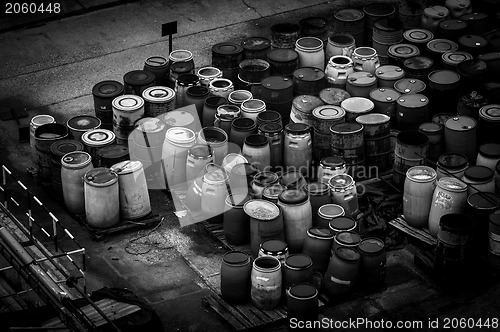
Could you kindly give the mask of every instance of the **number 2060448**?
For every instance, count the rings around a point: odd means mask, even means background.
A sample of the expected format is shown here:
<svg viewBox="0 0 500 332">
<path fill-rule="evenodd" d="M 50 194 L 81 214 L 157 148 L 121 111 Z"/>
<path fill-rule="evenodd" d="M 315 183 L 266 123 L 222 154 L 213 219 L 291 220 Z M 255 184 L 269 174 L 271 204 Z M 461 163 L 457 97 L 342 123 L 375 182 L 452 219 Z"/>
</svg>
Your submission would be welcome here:
<svg viewBox="0 0 500 332">
<path fill-rule="evenodd" d="M 28 3 L 6 2 L 5 5 L 5 14 L 57 14 L 61 13 L 61 3 Z"/>
</svg>

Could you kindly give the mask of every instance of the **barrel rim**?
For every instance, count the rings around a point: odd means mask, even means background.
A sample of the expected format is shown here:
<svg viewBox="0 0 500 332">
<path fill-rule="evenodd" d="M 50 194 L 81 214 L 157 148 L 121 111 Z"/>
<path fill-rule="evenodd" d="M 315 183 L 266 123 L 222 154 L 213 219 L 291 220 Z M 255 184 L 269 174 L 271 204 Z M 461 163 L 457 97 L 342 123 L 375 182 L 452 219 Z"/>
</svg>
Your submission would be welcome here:
<svg viewBox="0 0 500 332">
<path fill-rule="evenodd" d="M 233 250 L 226 252 L 223 256 L 223 260 L 226 264 L 235 265 L 241 265 L 241 264 L 245 265 L 251 262 L 251 259 L 248 254 L 238 250 Z M 229 259 L 232 258 L 229 256 L 234 256 L 235 260 L 230 261 Z M 236 257 L 239 256 L 241 257 Z M 244 257 L 245 259 L 242 258 Z"/>
<path fill-rule="evenodd" d="M 142 86 L 150 84 L 154 82 L 155 78 L 154 74 L 148 71 L 144 70 L 133 70 L 124 74 L 123 79 L 125 84 L 131 85 L 134 86 Z M 147 76 L 142 80 L 135 77 L 138 73 L 139 74 Z"/>
<path fill-rule="evenodd" d="M 101 98 L 114 98 L 122 94 L 124 90 L 124 85 L 120 82 L 113 80 L 104 80 L 106 81 L 102 81 L 95 84 L 92 90 L 92 94 L 96 97 Z M 113 91 L 113 93 L 107 94 L 102 93 L 100 89 L 103 85 L 111 85 L 116 87 L 116 90 Z"/>
<path fill-rule="evenodd" d="M 61 157 L 61 166 L 68 168 L 80 168 L 84 167 L 88 165 L 92 162 L 92 158 L 89 153 L 82 151 L 73 151 L 66 154 Z M 74 155 L 77 154 L 84 156 L 86 159 L 82 162 L 78 164 L 71 164 L 70 162 L 74 160 L 75 159 L 71 156 Z"/>
<path fill-rule="evenodd" d="M 123 112 L 135 112 L 141 109 L 144 105 L 144 99 L 138 95 L 126 94 L 125 95 L 121 95 L 113 99 L 112 104 L 113 109 L 116 110 Z M 129 99 L 135 101 L 134 105 L 128 106 L 123 106 L 123 105 L 119 103 L 127 99 Z"/>
<path fill-rule="evenodd" d="M 100 129 L 94 129 L 87 131 L 82 135 L 81 139 L 84 144 L 90 147 L 99 147 L 101 146 L 110 144 L 115 141 L 116 137 L 116 136 L 113 131 L 99 128 Z M 92 140 L 89 138 L 93 136 L 98 133 L 102 134 L 106 137 L 104 139 L 99 141 Z"/>
<path fill-rule="evenodd" d="M 243 208 L 245 213 L 250 217 L 258 220 L 269 221 L 273 220 L 279 217 L 280 213 L 280 210 L 278 206 L 272 202 L 266 200 L 260 199 L 252 199 L 244 204 Z M 256 207 L 268 206 L 271 211 L 270 210 L 271 213 L 269 217 L 265 219 L 260 218 L 256 218 L 254 215 L 254 211 L 250 210 L 252 205 L 256 205 Z"/>
<path fill-rule="evenodd" d="M 343 245 L 358 245 L 361 241 L 361 236 L 357 232 L 350 230 L 342 230 L 335 234 L 334 239 L 338 244 Z M 345 240 L 347 239 L 342 237 L 344 236 L 342 235 L 347 235 L 348 233 L 351 237 L 351 241 L 354 237 L 354 241 L 349 242 Z"/>
<path fill-rule="evenodd" d="M 358 248 L 359 251 L 364 254 L 371 255 L 379 254 L 385 250 L 385 244 L 380 238 L 374 237 L 369 237 L 365 238 L 359 243 Z M 370 250 L 367 250 L 370 248 L 364 248 L 366 243 L 370 243 L 374 244 L 381 245 L 379 249 L 374 251 Z"/>
<path fill-rule="evenodd" d="M 103 167 L 99 167 L 88 170 L 83 177 L 85 183 L 91 186 L 96 187 L 105 187 L 110 186 L 118 182 L 118 174 L 109 168 Z M 92 174 L 101 171 L 107 171 L 110 176 L 113 177 L 106 182 L 100 183 L 96 183 L 92 182 L 93 177 Z"/>
<path fill-rule="evenodd" d="M 142 94 L 142 98 L 146 101 L 150 103 L 162 103 L 172 101 L 175 96 L 175 94 L 174 90 L 168 87 L 164 86 L 153 86 L 145 89 Z M 159 91 L 167 92 L 161 96 L 154 96 L 153 93 L 158 90 Z"/>
</svg>

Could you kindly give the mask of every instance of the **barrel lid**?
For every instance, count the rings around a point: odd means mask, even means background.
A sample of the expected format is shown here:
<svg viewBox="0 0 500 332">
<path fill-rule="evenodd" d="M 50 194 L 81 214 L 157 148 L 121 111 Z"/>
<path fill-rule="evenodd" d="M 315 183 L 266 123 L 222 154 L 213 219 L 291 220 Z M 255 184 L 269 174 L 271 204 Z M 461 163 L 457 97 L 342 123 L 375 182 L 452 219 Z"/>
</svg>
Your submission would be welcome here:
<svg viewBox="0 0 500 332">
<path fill-rule="evenodd" d="M 112 104 L 113 107 L 118 110 L 128 112 L 132 112 L 136 111 L 144 106 L 144 99 L 139 96 L 135 95 L 133 95 L 127 94 L 129 95 L 122 95 L 117 97 L 113 99 Z"/>
<path fill-rule="evenodd" d="M 279 194 L 278 198 L 279 202 L 281 202 L 287 204 L 299 204 L 303 203 L 308 200 L 308 196 L 306 192 L 304 190 L 298 189 L 287 189 L 285 190 Z"/>
<path fill-rule="evenodd" d="M 466 191 L 467 189 L 467 184 L 453 177 L 441 177 L 438 181 L 438 185 L 445 188 L 458 191 Z"/>
<path fill-rule="evenodd" d="M 366 113 L 371 111 L 374 107 L 374 102 L 369 99 L 362 97 L 351 97 L 342 101 L 341 106 L 346 112 L 357 113 Z"/>
<path fill-rule="evenodd" d="M 253 164 L 246 162 L 245 163 L 241 163 L 234 165 L 231 169 L 230 173 L 235 175 L 242 176 L 249 176 L 253 177 L 258 171 L 258 170 Z"/>
<path fill-rule="evenodd" d="M 280 194 L 285 190 L 286 190 L 286 187 L 280 184 L 276 183 L 263 189 L 262 196 L 268 198 L 273 198 L 277 199 Z"/>
<path fill-rule="evenodd" d="M 389 47 L 388 52 L 389 55 L 400 58 L 409 58 L 414 56 L 418 56 L 420 53 L 419 49 L 415 46 L 410 44 L 397 44 Z"/>
<path fill-rule="evenodd" d="M 172 63 L 170 67 L 170 71 L 174 73 L 180 74 L 187 73 L 191 72 L 194 68 L 194 66 L 193 62 L 189 61 L 177 61 L 179 62 Z"/>
<path fill-rule="evenodd" d="M 441 18 L 445 18 L 449 16 L 449 11 L 446 7 L 437 5 L 433 5 L 435 6 L 431 6 L 424 9 L 424 15 L 431 18 L 436 18 L 440 19 Z"/>
<path fill-rule="evenodd" d="M 434 35 L 431 31 L 424 29 L 416 28 L 418 29 L 412 29 L 408 30 L 403 33 L 403 37 L 410 42 L 421 44 L 425 44 L 429 41 L 433 39 L 434 39 Z"/>
<path fill-rule="evenodd" d="M 339 231 L 335 236 L 336 241 L 343 244 L 352 245 L 358 244 L 361 240 L 361 239 L 360 235 L 355 232 L 349 231 Z"/>
<path fill-rule="evenodd" d="M 298 39 L 297 38 L 296 44 L 297 46 L 307 48 L 315 48 L 322 47 L 323 45 L 323 43 L 321 39 L 315 37 L 311 37 L 310 36 L 306 37 L 302 37 Z"/>
<path fill-rule="evenodd" d="M 468 34 L 466 35 L 461 36 L 458 38 L 458 42 L 463 46 L 473 49 L 478 49 L 487 45 L 488 45 L 488 41 L 484 38 L 478 35 L 474 35 Z"/>
<path fill-rule="evenodd" d="M 193 59 L 193 55 L 191 51 L 182 49 L 177 49 L 179 50 L 173 50 L 169 55 L 169 60 L 173 62 L 187 62 L 192 60 Z"/>
<path fill-rule="evenodd" d="M 382 102 L 395 102 L 401 95 L 399 92 L 394 89 L 390 88 L 374 88 L 370 93 L 370 98 L 375 101 Z"/>
<path fill-rule="evenodd" d="M 222 42 L 216 44 L 212 46 L 212 52 L 217 54 L 224 55 L 237 55 L 243 52 L 243 47 L 235 43 L 231 42 Z"/>
<path fill-rule="evenodd" d="M 323 101 L 318 97 L 317 96 L 307 95 L 300 95 L 296 97 L 295 97 L 292 102 L 294 108 L 303 113 L 310 114 L 316 107 L 324 105 Z"/>
<path fill-rule="evenodd" d="M 176 110 L 165 113 L 160 118 L 166 125 L 171 126 L 179 126 L 177 127 L 187 126 L 191 124 L 195 121 L 195 119 L 194 115 L 189 112 L 185 111 Z"/>
<path fill-rule="evenodd" d="M 181 85 L 185 85 L 183 86 L 190 85 L 197 85 L 200 79 L 197 75 L 189 73 L 183 73 L 179 75 L 176 80 L 176 84 Z"/>
<path fill-rule="evenodd" d="M 347 79 L 348 83 L 355 86 L 370 86 L 376 83 L 377 79 L 377 77 L 372 74 L 368 72 L 364 72 L 360 71 L 361 72 L 354 72 L 349 75 Z"/>
<path fill-rule="evenodd" d="M 143 99 L 146 101 L 153 103 L 159 103 L 171 101 L 175 97 L 175 93 L 174 90 L 168 87 L 158 86 L 153 86 L 155 87 L 150 87 L 144 90 L 142 94 Z"/>
<path fill-rule="evenodd" d="M 471 21 L 475 21 L 484 20 L 488 18 L 488 14 L 487 14 L 483 12 L 470 12 L 472 13 L 467 13 L 460 16 L 460 19 L 465 21 L 467 22 Z"/>
<path fill-rule="evenodd" d="M 210 96 L 205 99 L 205 105 L 210 106 L 208 107 L 216 108 L 220 106 L 224 105 L 228 103 L 228 100 L 225 98 L 221 96 Z"/>
<path fill-rule="evenodd" d="M 356 118 L 356 122 L 361 124 L 365 126 L 366 125 L 381 125 L 389 122 L 390 121 L 390 117 L 384 114 L 377 113 L 373 113 L 371 114 L 367 114 L 361 115 Z"/>
<path fill-rule="evenodd" d="M 285 132 L 293 133 L 294 134 L 298 135 L 305 134 L 310 132 L 311 128 L 310 126 L 304 123 L 291 123 L 285 126 Z"/>
<path fill-rule="evenodd" d="M 449 85 L 458 83 L 460 80 L 460 75 L 454 71 L 448 70 L 437 70 L 430 73 L 429 73 L 428 77 L 429 81 L 430 81 L 436 84 Z"/>
<path fill-rule="evenodd" d="M 418 55 L 420 56 L 416 56 L 406 59 L 403 63 L 404 67 L 407 68 L 414 70 L 426 69 L 430 69 L 434 64 L 434 62 L 430 57 L 424 56 L 422 56 Z"/>
<path fill-rule="evenodd" d="M 111 80 L 106 80 L 95 84 L 92 90 L 93 95 L 97 97 L 106 98 L 113 98 L 122 94 L 124 90 L 124 85 L 121 83 L 117 81 Z"/>
<path fill-rule="evenodd" d="M 429 101 L 427 97 L 425 95 L 419 94 L 404 94 L 406 95 L 402 95 L 397 101 L 397 104 L 404 107 L 415 108 L 417 108 L 422 107 L 427 105 Z"/>
<path fill-rule="evenodd" d="M 82 166 L 90 163 L 91 162 L 91 158 L 90 154 L 87 153 L 82 151 L 73 151 L 63 155 L 61 162 L 63 165 L 76 166 Z"/>
<path fill-rule="evenodd" d="M 489 168 L 485 166 L 477 165 L 473 165 L 475 166 L 470 166 L 466 169 L 464 173 L 464 177 L 466 177 L 474 181 L 487 181 L 493 179 L 494 175 L 493 171 Z"/>
<path fill-rule="evenodd" d="M 253 96 L 251 92 L 246 90 L 236 90 L 232 92 L 231 92 L 228 97 L 229 101 L 230 101 L 237 104 L 241 104 L 244 102 L 253 98 Z"/>
<path fill-rule="evenodd" d="M 318 210 L 318 214 L 325 218 L 334 218 L 335 216 L 335 221 L 333 225 L 335 226 L 334 229 L 350 229 L 355 226 L 355 222 L 352 218 L 346 217 L 346 220 L 342 219 L 337 220 L 336 219 L 344 216 L 345 212 L 342 206 L 335 204 L 325 204 L 320 206 Z"/>
<path fill-rule="evenodd" d="M 447 19 L 439 22 L 438 25 L 439 28 L 446 31 L 451 31 L 464 30 L 466 29 L 468 25 L 466 21 L 459 19 Z"/>
<path fill-rule="evenodd" d="M 186 95 L 197 98 L 202 98 L 208 96 L 210 92 L 208 88 L 205 86 L 189 86 L 186 91 Z"/>
<path fill-rule="evenodd" d="M 320 182 L 309 182 L 305 188 L 308 193 L 313 196 L 317 195 L 321 195 L 327 193 L 328 193 L 329 189 L 328 185 L 326 183 Z"/>
<path fill-rule="evenodd" d="M 319 81 L 324 79 L 325 75 L 324 71 L 314 67 L 301 67 L 293 72 L 293 76 L 296 80 L 312 82 Z"/>
<path fill-rule="evenodd" d="M 177 143 L 181 144 L 184 143 L 191 143 L 195 141 L 195 133 L 190 129 L 182 127 L 174 127 L 169 129 L 168 129 L 166 133 L 166 138 L 171 141 Z"/>
<path fill-rule="evenodd" d="M 468 163 L 467 157 L 464 155 L 456 153 L 445 153 L 440 156 L 439 156 L 437 164 L 447 169 L 454 169 L 458 170 L 467 167 Z"/>
<path fill-rule="evenodd" d="M 358 21 L 364 18 L 364 12 L 357 9 L 347 8 L 345 9 L 341 9 L 336 12 L 335 12 L 334 16 L 337 20 L 344 21 Z"/>
<path fill-rule="evenodd" d="M 223 105 L 218 106 L 216 114 L 217 114 L 217 117 L 225 119 L 234 119 L 238 117 L 241 113 L 241 111 L 239 107 L 235 105 L 227 104 Z"/>
<path fill-rule="evenodd" d="M 286 252 L 288 248 L 286 243 L 278 239 L 270 239 L 262 242 L 260 246 L 263 250 L 264 252 L 271 253 L 276 255 L 280 255 L 285 253 Z"/>
<path fill-rule="evenodd" d="M 284 263 L 288 266 L 299 269 L 302 268 L 306 268 L 312 265 L 312 261 L 310 257 L 308 255 L 302 254 L 292 254 L 287 257 Z"/>
<path fill-rule="evenodd" d="M 356 133 L 364 130 L 364 126 L 358 123 L 354 123 L 348 122 L 345 123 L 339 123 L 335 124 L 330 127 L 330 131 L 333 133 L 340 134 L 349 134 Z"/>
<path fill-rule="evenodd" d="M 373 24 L 373 28 L 384 32 L 387 33 L 403 30 L 403 24 L 399 19 L 389 18 L 383 18 L 376 20 Z"/>
<path fill-rule="evenodd" d="M 479 150 L 480 153 L 486 156 L 500 159 L 500 144 L 496 143 L 488 143 L 480 145 Z"/>
<path fill-rule="evenodd" d="M 288 89 L 292 87 L 293 83 L 289 78 L 281 76 L 270 76 L 263 79 L 262 79 L 261 83 L 262 87 L 264 87 L 270 90 L 279 90 L 279 91 Z"/>
<path fill-rule="evenodd" d="M 169 59 L 166 58 L 162 56 L 150 56 L 152 57 L 148 57 L 145 61 L 145 64 L 150 67 L 157 68 L 162 68 L 167 67 L 169 63 Z"/>
<path fill-rule="evenodd" d="M 274 49 L 267 54 L 267 58 L 271 61 L 278 62 L 292 62 L 298 59 L 299 55 L 295 50 L 291 49 Z"/>
<path fill-rule="evenodd" d="M 324 167 L 327 167 L 333 169 L 340 169 L 346 166 L 345 160 L 340 157 L 336 156 L 328 156 L 330 157 L 325 157 L 320 160 L 320 165 Z"/>
<path fill-rule="evenodd" d="M 476 209 L 493 210 L 500 208 L 500 196 L 497 194 L 489 192 L 475 192 L 469 196 L 467 200 L 468 204 Z"/>
<path fill-rule="evenodd" d="M 84 177 L 85 182 L 91 184 L 99 186 L 103 186 L 110 185 L 118 181 L 118 175 L 112 170 L 108 168 L 102 167 L 98 167 L 87 171 Z"/>
<path fill-rule="evenodd" d="M 322 89 L 319 93 L 319 98 L 326 104 L 338 106 L 340 106 L 341 102 L 346 99 L 351 97 L 351 96 L 348 92 L 343 89 L 337 88 L 324 88 L 326 89 Z"/>
<path fill-rule="evenodd" d="M 456 51 L 450 51 L 446 52 L 441 56 L 442 60 L 445 64 L 456 66 L 459 63 L 463 61 L 473 59 L 472 55 L 466 52 L 462 51 Z"/>
<path fill-rule="evenodd" d="M 358 247 L 360 251 L 364 253 L 373 254 L 378 253 L 385 249 L 385 245 L 383 241 L 377 238 L 365 238 L 359 243 Z"/>
<path fill-rule="evenodd" d="M 228 176 L 225 171 L 220 170 L 217 170 L 206 173 L 203 177 L 203 182 L 210 183 L 217 183 L 224 182 L 228 180 Z"/>
<path fill-rule="evenodd" d="M 308 233 L 314 236 L 321 238 L 329 239 L 333 239 L 334 235 L 333 231 L 331 229 L 327 228 L 325 228 L 313 227 L 308 230 Z"/>
<path fill-rule="evenodd" d="M 317 295 L 318 291 L 314 285 L 306 283 L 300 283 L 298 284 L 294 284 L 288 291 L 290 295 L 296 298 L 303 299 L 303 300 L 315 297 Z"/>
<path fill-rule="evenodd" d="M 338 174 L 329 179 L 329 184 L 330 188 L 334 189 L 337 188 L 344 188 L 352 184 L 354 184 L 354 180 L 353 179 L 350 175 L 346 174 Z"/>
<path fill-rule="evenodd" d="M 189 150 L 188 154 L 195 159 L 205 159 L 212 156 L 212 152 L 210 146 L 204 145 L 196 145 L 192 147 Z"/>
<path fill-rule="evenodd" d="M 266 105 L 264 101 L 259 99 L 248 99 L 241 104 L 241 109 L 248 110 L 255 110 L 253 111 L 265 110 Z"/>
<path fill-rule="evenodd" d="M 336 255 L 341 258 L 347 261 L 357 261 L 359 260 L 361 256 L 359 252 L 355 249 L 347 247 L 340 247 L 336 249 L 335 254 Z"/>
<path fill-rule="evenodd" d="M 491 104 L 482 107 L 479 112 L 479 116 L 484 119 L 489 121 L 493 121 L 497 122 L 500 121 L 500 104 Z"/>
<path fill-rule="evenodd" d="M 126 160 L 117 163 L 112 166 L 111 169 L 117 173 L 119 175 L 123 175 L 132 173 L 140 170 L 143 166 L 142 162 L 134 160 Z"/>
<path fill-rule="evenodd" d="M 390 4 L 380 3 L 373 3 L 363 6 L 363 9 L 364 13 L 370 16 L 378 17 L 382 17 L 392 15 L 395 11 L 395 7 Z"/>
<path fill-rule="evenodd" d="M 280 210 L 278 206 L 272 202 L 260 199 L 252 199 L 244 204 L 243 210 L 247 215 L 256 219 L 263 220 L 271 220 L 276 218 L 280 215 Z"/>
<path fill-rule="evenodd" d="M 98 149 L 97 153 L 100 158 L 113 159 L 121 158 L 126 156 L 130 154 L 129 153 L 128 147 L 120 144 L 113 144 Z"/>
<path fill-rule="evenodd" d="M 151 84 L 155 79 L 155 78 L 154 74 L 148 71 L 142 70 L 134 70 L 129 72 L 124 75 L 123 79 L 126 85 L 127 84 L 137 86 L 141 86 Z"/>
<path fill-rule="evenodd" d="M 389 65 L 383 65 L 385 66 L 381 66 L 376 69 L 375 74 L 378 79 L 387 80 L 398 80 L 404 77 L 405 73 L 403 69 L 397 66 Z"/>
<path fill-rule="evenodd" d="M 246 50 L 256 51 L 263 50 L 270 48 L 271 44 L 270 40 L 266 38 L 262 37 L 249 37 L 241 42 L 241 46 Z"/>
<path fill-rule="evenodd" d="M 330 105 L 325 105 L 317 107 L 312 111 L 312 113 L 313 117 L 318 120 L 339 120 L 345 117 L 346 112 L 345 111 L 342 107 L 338 106 Z"/>
<path fill-rule="evenodd" d="M 434 134 L 438 133 L 443 132 L 444 128 L 443 125 L 435 123 L 429 122 L 425 122 L 427 123 L 422 123 L 419 127 L 419 131 L 423 132 L 424 133 Z"/>
<path fill-rule="evenodd" d="M 135 129 L 142 132 L 143 133 L 160 133 L 164 131 L 166 127 L 166 124 L 161 120 L 159 118 L 145 117 L 146 118 L 142 118 L 135 122 Z"/>
<path fill-rule="evenodd" d="M 457 116 L 447 120 L 445 123 L 445 127 L 451 130 L 458 131 L 466 131 L 470 130 L 475 127 L 476 127 L 477 122 L 473 118 L 465 116 Z"/>
<path fill-rule="evenodd" d="M 225 253 L 222 260 L 229 264 L 241 264 L 249 261 L 249 256 L 246 254 L 240 251 L 230 251 L 226 253 Z"/>
<path fill-rule="evenodd" d="M 104 129 L 94 129 L 86 132 L 82 135 L 81 139 L 84 144 L 88 146 L 104 146 L 110 144 L 115 141 L 116 136 L 112 131 Z"/>
<path fill-rule="evenodd" d="M 403 94 L 407 94 L 416 93 L 422 92 L 426 88 L 426 84 L 422 81 L 418 79 L 410 78 L 404 78 L 400 80 L 399 80 L 394 84 L 394 88 L 399 92 Z"/>
<path fill-rule="evenodd" d="M 62 140 L 58 140 L 51 144 L 50 149 L 51 153 L 57 157 L 61 157 L 68 153 L 76 151 L 83 151 L 84 148 L 82 143 L 80 141 L 64 139 Z"/>
<path fill-rule="evenodd" d="M 264 133 L 278 133 L 284 130 L 281 124 L 275 123 L 264 123 L 259 127 L 259 131 L 263 132 Z"/>
</svg>

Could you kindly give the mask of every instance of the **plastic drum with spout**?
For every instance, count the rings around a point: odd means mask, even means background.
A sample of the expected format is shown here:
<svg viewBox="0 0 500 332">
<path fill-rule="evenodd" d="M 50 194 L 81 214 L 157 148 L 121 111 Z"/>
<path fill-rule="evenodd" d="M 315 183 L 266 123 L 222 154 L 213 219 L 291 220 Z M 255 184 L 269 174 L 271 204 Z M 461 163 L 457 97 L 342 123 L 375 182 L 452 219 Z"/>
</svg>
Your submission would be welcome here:
<svg viewBox="0 0 500 332">
<path fill-rule="evenodd" d="M 457 116 L 447 120 L 445 124 L 445 143 L 447 152 L 459 153 L 465 155 L 469 161 L 474 161 L 477 155 L 477 122 L 472 118 L 464 116 Z"/>
<path fill-rule="evenodd" d="M 85 202 L 85 209 L 86 223 L 93 228 L 108 228 L 114 226 L 119 223 L 120 219 L 119 212 L 120 212 L 118 176 L 115 172 L 107 168 L 95 168 L 86 172 L 83 178 L 84 182 Z"/>
</svg>

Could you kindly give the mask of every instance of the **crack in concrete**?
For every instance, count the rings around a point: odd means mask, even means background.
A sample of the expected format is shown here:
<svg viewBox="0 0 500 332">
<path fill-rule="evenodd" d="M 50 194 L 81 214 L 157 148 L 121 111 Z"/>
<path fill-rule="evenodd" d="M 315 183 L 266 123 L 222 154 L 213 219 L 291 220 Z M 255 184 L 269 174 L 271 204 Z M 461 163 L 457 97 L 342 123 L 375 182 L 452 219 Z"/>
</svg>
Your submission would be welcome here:
<svg viewBox="0 0 500 332">
<path fill-rule="evenodd" d="M 257 10 L 256 7 L 252 6 L 246 2 L 249 0 L 242 0 L 243 4 L 254 11 L 257 15 L 259 15 L 260 18 L 264 18 L 263 17 Z"/>
</svg>

